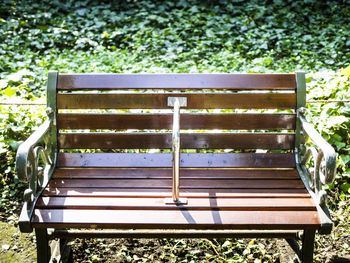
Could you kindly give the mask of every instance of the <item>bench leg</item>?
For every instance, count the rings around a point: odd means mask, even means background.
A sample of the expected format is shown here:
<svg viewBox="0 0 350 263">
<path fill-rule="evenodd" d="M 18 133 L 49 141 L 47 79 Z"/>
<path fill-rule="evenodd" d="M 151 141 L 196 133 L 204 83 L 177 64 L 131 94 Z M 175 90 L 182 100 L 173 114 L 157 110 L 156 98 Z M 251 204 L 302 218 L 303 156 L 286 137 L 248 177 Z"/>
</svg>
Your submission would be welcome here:
<svg viewBox="0 0 350 263">
<path fill-rule="evenodd" d="M 315 231 L 313 230 L 304 230 L 302 241 L 302 250 L 301 257 L 302 263 L 312 263 L 313 261 L 314 242 L 315 238 Z"/>
<path fill-rule="evenodd" d="M 37 250 L 37 262 L 40 263 L 47 263 L 50 261 L 51 255 L 51 250 L 49 246 L 49 241 L 48 236 L 47 229 L 35 229 L 36 236 Z"/>
<path fill-rule="evenodd" d="M 59 239 L 60 245 L 60 262 L 65 263 L 69 263 L 73 262 L 73 256 L 72 258 L 71 248 L 68 244 L 70 240 L 68 239 L 61 239 L 63 238 Z"/>
</svg>

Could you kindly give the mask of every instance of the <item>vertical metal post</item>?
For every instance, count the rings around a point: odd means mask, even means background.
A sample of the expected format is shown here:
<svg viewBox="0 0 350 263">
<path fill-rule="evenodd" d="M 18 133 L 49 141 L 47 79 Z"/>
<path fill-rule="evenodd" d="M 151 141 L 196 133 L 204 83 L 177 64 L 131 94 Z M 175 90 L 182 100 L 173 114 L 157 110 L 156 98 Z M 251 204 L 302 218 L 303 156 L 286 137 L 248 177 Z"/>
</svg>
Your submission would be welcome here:
<svg viewBox="0 0 350 263">
<path fill-rule="evenodd" d="M 314 242 L 315 238 L 315 231 L 313 230 L 304 230 L 303 236 L 302 239 L 302 248 L 301 259 L 302 263 L 312 263 L 313 261 Z"/>
<path fill-rule="evenodd" d="M 178 202 L 179 200 L 179 184 L 180 180 L 179 177 L 180 155 L 180 104 L 178 99 L 175 99 L 174 102 L 173 124 L 172 139 L 172 145 L 173 161 L 173 165 L 172 169 L 173 173 L 172 188 L 173 188 L 172 197 L 174 202 Z"/>
<path fill-rule="evenodd" d="M 51 250 L 49 246 L 49 240 L 48 236 L 47 229 L 42 229 L 39 228 L 35 229 L 37 248 L 37 262 L 40 263 L 47 263 L 50 261 L 51 255 Z"/>
<path fill-rule="evenodd" d="M 47 94 L 47 113 L 52 119 L 52 128 L 50 134 L 50 142 L 56 150 L 57 148 L 57 131 L 56 124 L 57 104 L 57 92 L 58 72 L 56 71 L 51 71 L 48 73 Z"/>
<path fill-rule="evenodd" d="M 296 112 L 298 119 L 297 117 L 296 125 L 296 129 L 295 148 L 298 153 L 300 149 L 299 149 L 302 138 L 301 128 L 301 124 L 299 118 L 300 112 L 298 111 L 302 108 L 306 107 L 306 87 L 305 72 L 296 72 L 296 83 L 297 103 Z"/>
<path fill-rule="evenodd" d="M 172 142 L 172 152 L 173 156 L 172 165 L 172 171 L 173 175 L 172 180 L 172 199 L 166 199 L 165 202 L 167 204 L 187 204 L 187 199 L 179 199 L 180 179 L 180 172 L 179 174 L 180 168 L 180 106 L 187 106 L 187 98 L 183 97 L 168 97 L 168 106 L 173 106 L 173 119 Z"/>
</svg>

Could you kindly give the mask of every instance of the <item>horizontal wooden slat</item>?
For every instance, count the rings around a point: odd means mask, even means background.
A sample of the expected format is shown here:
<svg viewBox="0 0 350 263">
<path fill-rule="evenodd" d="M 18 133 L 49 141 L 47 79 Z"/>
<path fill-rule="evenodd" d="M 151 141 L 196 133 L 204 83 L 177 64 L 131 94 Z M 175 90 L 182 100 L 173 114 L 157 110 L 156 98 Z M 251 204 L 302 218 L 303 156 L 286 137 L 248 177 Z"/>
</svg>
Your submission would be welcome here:
<svg viewBox="0 0 350 263">
<path fill-rule="evenodd" d="M 299 234 L 297 230 L 248 230 L 250 231 L 242 230 L 198 230 L 188 229 L 182 230 L 178 229 L 174 231 L 172 230 L 148 230 L 150 229 L 142 230 L 137 230 L 131 229 L 133 230 L 55 230 L 50 237 L 57 238 L 71 239 L 78 238 L 176 238 L 180 239 L 187 238 L 258 238 L 276 238 L 295 239 L 299 239 Z"/>
<path fill-rule="evenodd" d="M 105 209 L 109 210 L 122 209 L 128 209 L 133 210 L 140 209 L 144 210 L 153 209 L 158 209 L 173 210 L 181 207 L 189 209 L 201 209 L 206 210 L 210 209 L 233 210 L 257 210 L 261 211 L 274 210 L 306 210 L 315 211 L 316 209 L 311 198 L 229 198 L 188 198 L 188 203 L 183 205 L 172 205 L 166 204 L 164 198 L 100 198 L 78 197 L 40 197 L 36 204 L 36 208 L 41 209 Z"/>
<path fill-rule="evenodd" d="M 180 118 L 180 125 L 181 129 L 236 129 L 244 130 L 257 129 L 261 130 L 290 129 L 295 129 L 295 125 L 296 119 L 295 114 L 255 114 L 251 113 L 241 114 L 209 114 L 201 113 L 193 114 L 183 113 Z M 100 114 L 66 113 L 59 113 L 57 116 L 57 123 L 58 129 L 172 129 L 172 114 L 163 114 L 159 113 L 147 114 Z"/>
<path fill-rule="evenodd" d="M 183 133 L 179 136 L 181 137 L 180 147 L 183 149 L 277 149 L 288 150 L 294 148 L 294 134 L 288 133 L 201 133 Z M 172 146 L 172 137 L 171 133 L 61 133 L 58 137 L 58 146 L 62 149 L 123 149 L 170 149 Z"/>
<path fill-rule="evenodd" d="M 180 209 L 176 210 L 147 210 L 143 211 L 137 210 L 97 210 L 65 209 L 35 209 L 32 219 L 32 226 L 36 228 L 40 228 L 52 227 L 61 229 L 64 228 L 100 228 L 123 229 L 178 229 L 182 228 L 201 229 L 282 229 L 317 229 L 321 226 L 316 211 L 217 211 L 213 210 L 209 211 Z"/>
<path fill-rule="evenodd" d="M 57 94 L 57 108 L 60 109 L 169 109 L 167 102 L 169 97 L 187 97 L 187 104 L 186 109 L 293 109 L 296 105 L 296 94 L 280 93 L 167 93 L 169 94 L 161 93 L 121 93 L 117 94 L 113 93 L 108 94 L 104 93 L 93 94 L 81 93 L 68 94 Z"/>
<path fill-rule="evenodd" d="M 296 85 L 295 74 L 59 74 L 58 81 L 57 90 L 64 90 L 89 89 L 141 89 L 145 88 L 160 89 L 295 89 Z"/>
<path fill-rule="evenodd" d="M 57 168 L 52 178 L 57 179 L 100 179 L 104 178 L 108 179 L 172 179 L 172 169 L 168 168 L 162 169 L 131 169 L 109 168 Z M 294 179 L 300 178 L 296 170 L 260 170 L 262 169 L 254 170 L 220 169 L 182 169 L 180 171 L 180 177 L 190 179 L 214 179 L 218 180 L 223 179 Z"/>
<path fill-rule="evenodd" d="M 264 189 L 275 188 L 305 188 L 301 180 L 258 180 L 260 179 L 252 180 L 245 179 L 245 180 L 236 179 L 226 180 L 190 179 L 180 178 L 180 189 L 203 189 L 201 188 L 210 189 L 227 189 L 260 188 Z M 49 183 L 49 187 L 68 187 L 72 188 L 77 187 L 104 188 L 108 187 L 123 188 L 148 188 L 167 189 L 171 189 L 172 185 L 172 179 L 159 179 L 52 179 Z"/>
<path fill-rule="evenodd" d="M 180 153 L 180 167 L 209 167 L 213 168 L 218 167 L 247 168 L 295 168 L 295 159 L 294 154 L 290 153 L 281 154 L 279 153 L 195 153 Z M 58 153 L 57 162 L 57 167 L 172 167 L 172 153 L 86 153 Z"/>
<path fill-rule="evenodd" d="M 68 196 L 87 197 L 131 197 L 135 198 L 146 197 L 169 197 L 172 193 L 172 189 L 146 188 L 127 188 L 119 189 L 108 187 L 110 188 L 91 188 L 77 187 L 73 188 L 65 187 L 50 187 L 50 186 L 44 190 L 43 195 L 46 196 L 60 196 L 64 197 Z M 311 197 L 305 189 L 298 188 L 296 189 L 254 189 L 251 188 L 247 189 L 182 189 L 179 196 L 185 197 L 208 198 L 208 197 L 233 198 L 304 198 Z"/>
</svg>

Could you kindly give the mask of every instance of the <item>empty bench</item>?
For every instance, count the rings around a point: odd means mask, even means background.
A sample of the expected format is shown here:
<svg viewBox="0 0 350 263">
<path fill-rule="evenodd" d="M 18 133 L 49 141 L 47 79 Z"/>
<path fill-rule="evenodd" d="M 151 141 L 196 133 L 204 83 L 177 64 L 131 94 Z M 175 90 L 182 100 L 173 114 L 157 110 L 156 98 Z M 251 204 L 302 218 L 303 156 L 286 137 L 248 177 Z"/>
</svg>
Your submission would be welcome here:
<svg viewBox="0 0 350 263">
<path fill-rule="evenodd" d="M 51 71 L 48 76 L 47 97 L 47 120 L 19 147 L 17 155 L 17 172 L 20 179 L 28 181 L 29 185 L 24 194 L 24 204 L 19 221 L 21 232 L 36 231 L 38 262 L 49 262 L 52 253 L 48 241 L 59 238 L 63 240 L 78 237 L 132 237 L 136 238 L 171 237 L 191 238 L 246 237 L 285 238 L 304 262 L 312 262 L 315 231 L 325 234 L 330 233 L 332 224 L 325 202 L 326 196 L 321 186 L 334 180 L 335 168 L 335 152 L 305 119 L 305 73 L 285 74 L 60 74 Z M 313 158 L 314 168 L 305 167 Z M 309 137 L 314 144 L 306 144 Z M 298 239 L 303 242 L 299 250 Z"/>
</svg>

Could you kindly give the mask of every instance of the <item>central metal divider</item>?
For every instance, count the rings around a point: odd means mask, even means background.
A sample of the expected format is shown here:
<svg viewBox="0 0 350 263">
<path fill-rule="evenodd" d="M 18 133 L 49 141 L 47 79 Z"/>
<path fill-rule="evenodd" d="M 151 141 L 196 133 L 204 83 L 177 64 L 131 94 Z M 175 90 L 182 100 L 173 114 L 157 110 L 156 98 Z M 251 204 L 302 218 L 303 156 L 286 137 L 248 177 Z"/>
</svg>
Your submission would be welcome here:
<svg viewBox="0 0 350 263">
<path fill-rule="evenodd" d="M 188 204 L 188 199 L 179 197 L 180 185 L 180 107 L 187 107 L 187 97 L 168 97 L 168 106 L 173 108 L 173 118 L 172 141 L 172 152 L 173 156 L 172 165 L 172 198 L 165 198 L 165 204 L 173 204 L 177 205 Z"/>
</svg>

